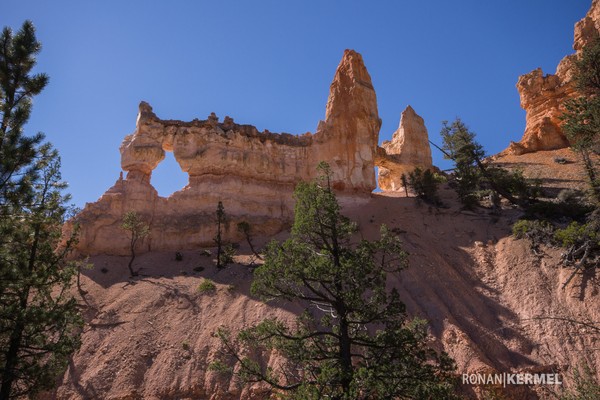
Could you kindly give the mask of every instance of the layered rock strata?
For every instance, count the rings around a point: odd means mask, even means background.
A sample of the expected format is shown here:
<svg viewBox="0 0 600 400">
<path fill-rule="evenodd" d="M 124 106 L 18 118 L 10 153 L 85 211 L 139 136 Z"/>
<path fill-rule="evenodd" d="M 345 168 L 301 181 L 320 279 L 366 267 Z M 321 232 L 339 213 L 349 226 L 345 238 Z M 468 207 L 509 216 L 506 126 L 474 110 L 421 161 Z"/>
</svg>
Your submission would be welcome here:
<svg viewBox="0 0 600 400">
<path fill-rule="evenodd" d="M 519 143 L 512 142 L 505 152 L 512 154 L 520 154 L 542 150 L 550 150 L 568 147 L 569 143 L 562 130 L 560 117 L 564 111 L 564 102 L 577 95 L 572 78 L 574 71 L 574 63 L 584 46 L 600 35 L 600 0 L 594 0 L 590 9 L 585 17 L 575 24 L 573 48 L 577 53 L 564 57 L 559 64 L 555 74 L 545 75 L 540 68 L 520 77 L 516 86 L 519 92 L 521 106 L 526 112 L 526 128 L 522 139 Z"/>
<path fill-rule="evenodd" d="M 282 133 L 259 132 L 254 126 L 237 124 L 227 116 L 222 122 L 213 114 L 206 119 L 187 122 L 158 119 L 149 104 L 141 102 L 135 132 L 125 138 L 120 148 L 122 169 L 126 172 L 97 202 L 88 204 L 76 218 L 81 226 L 79 251 L 84 254 L 125 254 L 127 250 L 127 235 L 120 227 L 122 215 L 130 209 L 141 214 L 150 225 L 151 233 L 144 241 L 141 251 L 187 249 L 211 244 L 214 233 L 214 215 L 218 201 L 222 201 L 230 218 L 227 240 L 241 240 L 235 228 L 235 223 L 244 220 L 251 224 L 256 235 L 276 233 L 291 222 L 293 209 L 293 189 L 298 182 L 313 179 L 318 173 L 316 167 L 320 161 L 329 162 L 333 175 L 333 185 L 343 201 L 362 201 L 376 188 L 374 171 L 380 125 L 375 92 L 360 54 L 347 49 L 338 67 L 330 89 L 325 120 L 319 123 L 316 133 L 298 136 Z M 172 151 L 180 167 L 189 177 L 188 186 L 166 198 L 160 197 L 150 182 L 152 172 L 164 158 L 166 151 Z"/>
<path fill-rule="evenodd" d="M 423 118 L 418 115 L 411 106 L 408 106 L 402 113 L 398 129 L 394 133 L 391 141 L 384 141 L 381 148 L 379 149 L 376 163 L 379 167 L 378 172 L 378 184 L 380 189 L 386 191 L 397 191 L 404 190 L 401 180 L 402 174 L 407 174 L 413 171 L 417 167 L 428 169 L 432 168 L 432 158 L 428 135 Z"/>
</svg>

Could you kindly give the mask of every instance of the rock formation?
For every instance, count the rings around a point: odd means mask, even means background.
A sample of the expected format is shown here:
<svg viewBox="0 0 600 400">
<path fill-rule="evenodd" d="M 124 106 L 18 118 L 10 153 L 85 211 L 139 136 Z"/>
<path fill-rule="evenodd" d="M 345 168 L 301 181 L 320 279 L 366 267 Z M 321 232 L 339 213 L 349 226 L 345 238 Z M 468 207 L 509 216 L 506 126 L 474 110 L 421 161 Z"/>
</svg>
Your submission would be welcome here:
<svg viewBox="0 0 600 400">
<path fill-rule="evenodd" d="M 236 124 L 231 117 L 225 117 L 222 123 L 213 113 L 207 119 L 188 122 L 158 119 L 149 104 L 141 102 L 135 132 L 125 138 L 120 148 L 122 169 L 127 172 L 97 202 L 88 204 L 77 217 L 81 227 L 79 251 L 84 254 L 125 254 L 127 238 L 120 226 L 121 216 L 130 209 L 141 214 L 150 224 L 151 232 L 144 242 L 144 251 L 189 249 L 211 244 L 214 233 L 214 215 L 218 202 L 222 201 L 231 220 L 227 240 L 239 240 L 234 224 L 243 220 L 249 222 L 257 235 L 272 234 L 281 230 L 291 221 L 293 208 L 292 190 L 299 181 L 313 179 L 317 174 L 316 167 L 320 161 L 327 161 L 332 168 L 333 184 L 342 201 L 359 201 L 366 199 L 376 186 L 374 170 L 376 159 L 385 161 L 389 176 L 396 172 L 398 158 L 404 163 L 415 162 L 432 165 L 423 122 L 411 109 L 404 112 L 400 132 L 388 147 L 392 154 L 388 158 L 385 149 L 378 149 L 379 119 L 375 92 L 361 55 L 351 50 L 346 50 L 331 85 L 325 120 L 320 122 L 315 134 L 294 135 L 260 132 L 253 126 Z M 160 197 L 150 183 L 151 173 L 164 158 L 166 151 L 172 151 L 176 160 L 189 179 L 186 187 L 167 198 Z M 425 134 L 424 142 L 414 136 Z M 412 156 L 405 152 L 418 151 Z"/>
<path fill-rule="evenodd" d="M 326 108 L 326 119 L 318 124 L 317 132 L 314 136 L 315 146 L 310 161 L 311 166 L 323 160 L 328 161 L 332 167 L 334 174 L 334 186 L 339 190 L 349 190 L 363 192 L 372 192 L 376 186 L 374 167 L 375 156 L 378 143 L 381 121 L 378 115 L 376 95 L 368 72 L 364 65 L 361 55 L 353 51 L 346 51 L 337 69 L 335 76 L 330 88 L 330 92 Z"/>
<path fill-rule="evenodd" d="M 427 130 L 425 126 L 423 118 L 418 115 L 410 105 L 402 112 L 398 129 L 394 133 L 391 141 L 384 141 L 379 151 L 376 164 L 379 166 L 378 175 L 378 183 L 381 190 L 388 191 L 395 191 L 404 190 L 401 181 L 401 175 L 411 173 L 417 166 L 426 169 L 432 168 L 432 159 Z"/>
<path fill-rule="evenodd" d="M 556 74 L 544 75 L 540 68 L 520 77 L 517 84 L 522 108 L 526 110 L 526 128 L 522 139 L 519 143 L 512 142 L 505 152 L 512 154 L 521 154 L 541 150 L 549 150 L 567 147 L 569 143 L 562 130 L 560 117 L 564 111 L 564 101 L 577 95 L 572 79 L 574 69 L 574 61 L 585 45 L 600 34 L 600 0 L 594 0 L 590 9 L 584 18 L 575 24 L 574 41 L 573 47 L 576 53 L 563 58 L 557 67 Z"/>
</svg>

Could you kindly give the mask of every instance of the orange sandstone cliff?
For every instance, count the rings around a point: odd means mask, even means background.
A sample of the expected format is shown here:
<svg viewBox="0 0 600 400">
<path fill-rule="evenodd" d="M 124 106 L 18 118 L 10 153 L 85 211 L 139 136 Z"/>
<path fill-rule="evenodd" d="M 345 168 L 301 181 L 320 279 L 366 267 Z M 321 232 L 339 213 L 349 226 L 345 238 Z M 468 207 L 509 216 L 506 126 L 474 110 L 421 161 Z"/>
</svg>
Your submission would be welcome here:
<svg viewBox="0 0 600 400">
<path fill-rule="evenodd" d="M 575 97 L 576 92 L 572 79 L 574 68 L 574 63 L 584 46 L 600 34 L 600 0 L 594 0 L 590 9 L 585 17 L 575 24 L 574 41 L 573 47 L 576 53 L 563 58 L 559 64 L 555 74 L 544 75 L 540 68 L 520 77 L 516 85 L 520 95 L 521 106 L 526 112 L 526 128 L 522 139 L 519 143 L 512 142 L 505 152 L 509 154 L 520 154 L 542 150 L 550 150 L 568 147 L 569 143 L 562 130 L 560 117 L 564 111 L 564 104 L 565 100 Z"/>
</svg>

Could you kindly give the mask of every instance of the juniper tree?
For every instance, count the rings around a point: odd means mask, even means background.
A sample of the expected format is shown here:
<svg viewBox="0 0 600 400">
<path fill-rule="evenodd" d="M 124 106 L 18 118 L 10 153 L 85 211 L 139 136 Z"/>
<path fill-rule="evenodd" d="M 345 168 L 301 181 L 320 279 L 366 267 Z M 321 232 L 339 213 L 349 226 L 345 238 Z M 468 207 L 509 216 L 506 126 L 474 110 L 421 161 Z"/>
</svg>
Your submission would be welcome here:
<svg viewBox="0 0 600 400">
<path fill-rule="evenodd" d="M 129 211 L 124 214 L 122 221 L 121 228 L 128 231 L 129 237 L 130 260 L 128 266 L 131 276 L 137 276 L 138 272 L 133 270 L 133 263 L 136 257 L 136 247 L 139 240 L 143 240 L 150 232 L 148 225 L 139 214 L 134 211 Z"/>
<path fill-rule="evenodd" d="M 453 364 L 445 354 L 438 354 L 427 346 L 427 329 L 424 321 L 409 318 L 396 290 L 387 290 L 388 275 L 397 274 L 407 266 L 407 254 L 402 249 L 399 240 L 383 226 L 379 240 L 352 242 L 357 225 L 341 214 L 340 207 L 331 188 L 329 167 L 323 163 L 320 167 L 323 175 L 320 180 L 309 183 L 300 183 L 295 190 L 295 219 L 290 238 L 283 243 L 273 242 L 267 247 L 264 264 L 255 270 L 252 293 L 267 301 L 276 301 L 280 304 L 294 303 L 306 309 L 292 324 L 273 317 L 242 331 L 235 337 L 225 328 L 218 331 L 227 355 L 237 362 L 240 376 L 245 382 L 265 382 L 284 398 L 303 399 L 348 399 L 453 398 L 448 380 Z M 266 350 L 274 352 L 286 358 L 274 369 L 265 367 L 256 357 Z M 225 363 L 218 363 L 212 367 L 225 369 Z"/>
<path fill-rule="evenodd" d="M 252 252 L 258 259 L 262 259 L 262 257 L 256 250 L 253 245 L 252 240 L 251 234 L 252 228 L 250 224 L 246 221 L 242 221 L 237 224 L 237 228 L 239 232 L 241 232 L 244 236 Z"/>
</svg>

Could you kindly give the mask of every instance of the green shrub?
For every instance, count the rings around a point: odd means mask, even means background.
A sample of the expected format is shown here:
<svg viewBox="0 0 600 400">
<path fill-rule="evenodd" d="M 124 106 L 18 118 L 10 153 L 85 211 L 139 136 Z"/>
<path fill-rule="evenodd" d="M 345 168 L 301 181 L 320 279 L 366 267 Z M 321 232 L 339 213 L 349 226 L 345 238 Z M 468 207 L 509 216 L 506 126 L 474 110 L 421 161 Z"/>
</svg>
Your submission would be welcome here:
<svg viewBox="0 0 600 400">
<path fill-rule="evenodd" d="M 416 195 L 417 197 L 422 199 L 429 203 L 436 205 L 441 205 L 441 201 L 437 193 L 439 184 L 443 181 L 444 178 L 428 169 L 423 171 L 421 168 L 417 167 L 413 171 L 409 173 L 408 180 L 408 184 L 411 189 Z"/>
<path fill-rule="evenodd" d="M 546 244 L 548 245 L 553 243 L 553 238 L 554 226 L 547 221 L 541 220 L 518 220 L 513 226 L 512 230 L 515 237 L 519 239 L 529 239 L 531 250 L 536 254 L 538 254 L 540 244 Z"/>
<path fill-rule="evenodd" d="M 199 285 L 197 289 L 199 293 L 206 293 L 213 292 L 216 290 L 216 286 L 212 280 L 208 279 L 204 279 Z"/>
<path fill-rule="evenodd" d="M 537 237 L 540 238 L 551 238 L 554 230 L 554 226 L 547 221 L 541 220 L 530 220 L 522 219 L 513 224 L 512 231 L 513 235 L 518 239 Z"/>
<path fill-rule="evenodd" d="M 232 263 L 233 263 L 235 254 L 236 253 L 233 245 L 231 244 L 226 244 L 222 249 L 220 254 L 219 255 L 219 266 L 224 267 Z"/>
<path fill-rule="evenodd" d="M 573 246 L 580 245 L 588 240 L 594 242 L 596 246 L 600 245 L 600 232 L 594 229 L 593 228 L 591 223 L 581 224 L 575 221 L 565 228 L 557 230 L 554 235 L 554 237 L 558 243 L 567 248 Z"/>
</svg>

